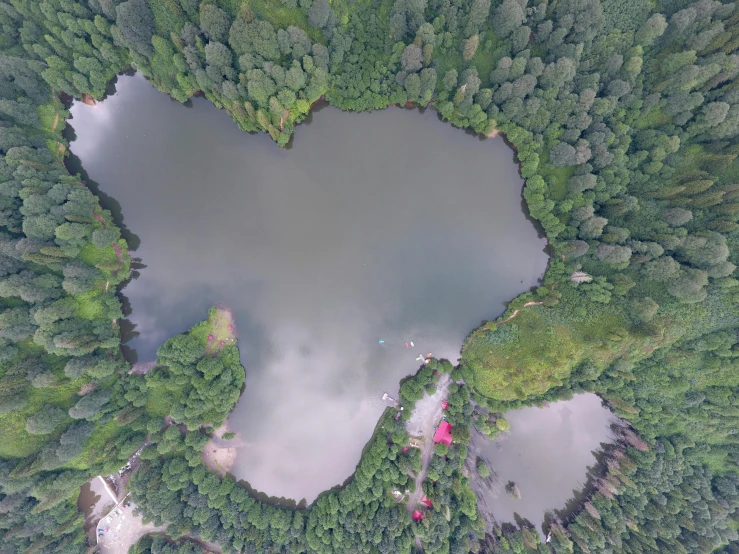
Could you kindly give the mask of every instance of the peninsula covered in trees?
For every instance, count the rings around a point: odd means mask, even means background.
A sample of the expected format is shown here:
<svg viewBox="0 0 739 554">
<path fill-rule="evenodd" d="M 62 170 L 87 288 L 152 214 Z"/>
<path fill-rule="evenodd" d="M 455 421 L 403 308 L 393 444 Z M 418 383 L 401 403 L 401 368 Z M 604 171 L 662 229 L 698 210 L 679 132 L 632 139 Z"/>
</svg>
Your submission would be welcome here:
<svg viewBox="0 0 739 554">
<path fill-rule="evenodd" d="M 82 520 L 74 502 L 80 485 L 92 475 L 112 473 L 148 440 L 130 487 L 147 517 L 164 524 L 172 540 L 194 535 L 221 545 L 225 552 L 412 553 L 419 543 L 427 553 L 506 552 L 731 552 L 739 549 L 739 444 L 737 437 L 739 281 L 735 275 L 739 237 L 739 10 L 734 2 L 705 0 L 189 0 L 0 0 L 0 540 L 9 552 L 83 552 Z M 528 210 L 545 231 L 553 255 L 540 288 L 513 300 L 507 314 L 470 332 L 458 367 L 435 360 L 400 388 L 402 401 L 410 405 L 443 373 L 452 373 L 449 418 L 460 439 L 432 461 L 425 487 L 445 507 L 416 524 L 389 492 L 406 484 L 419 459 L 401 448 L 407 440 L 402 422 L 384 416 L 348 486 L 323 495 L 305 511 L 261 503 L 229 477 L 221 479 L 204 468 L 199 455 L 212 427 L 224 419 L 238 397 L 244 377 L 235 345 L 207 356 L 203 326 L 167 341 L 159 350 L 160 365 L 144 377 L 132 372 L 119 350 L 121 307 L 115 288 L 129 276 L 128 246 L 110 215 L 80 179 L 64 169 L 66 108 L 61 98 L 104 95 L 109 80 L 130 66 L 140 71 L 159 89 L 181 102 L 199 93 L 229 113 L 243 131 L 267 133 L 283 147 L 320 97 L 344 110 L 376 110 L 395 104 L 429 106 L 452 124 L 485 135 L 501 131 L 517 152 Z M 518 407 L 564 398 L 580 391 L 597 392 L 630 427 L 593 486 L 593 493 L 568 521 L 552 521 L 548 544 L 524 524 L 486 530 L 464 473 L 470 427 L 493 434 L 497 415 Z M 139 553 L 172 547 L 152 538 L 137 545 Z"/>
</svg>

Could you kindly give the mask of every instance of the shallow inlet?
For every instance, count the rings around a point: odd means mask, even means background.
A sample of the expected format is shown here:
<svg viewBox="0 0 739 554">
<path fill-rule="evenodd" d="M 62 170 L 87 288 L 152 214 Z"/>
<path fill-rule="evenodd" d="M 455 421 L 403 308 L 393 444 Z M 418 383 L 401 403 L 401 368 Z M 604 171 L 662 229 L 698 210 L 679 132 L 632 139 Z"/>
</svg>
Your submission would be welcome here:
<svg viewBox="0 0 739 554">
<path fill-rule="evenodd" d="M 130 303 L 134 338 L 127 344 L 140 361 L 152 360 L 160 343 L 206 316 L 207 307 L 222 302 L 234 309 L 247 380 L 245 391 L 229 421 L 240 445 L 232 473 L 266 495 L 311 501 L 322 491 L 344 482 L 352 473 L 383 409 L 382 392 L 395 395 L 401 378 L 418 369 L 417 354 L 430 352 L 456 363 L 463 338 L 483 320 L 498 317 L 507 301 L 536 284 L 546 265 L 545 243 L 522 212 L 521 181 L 510 150 L 500 138 L 481 140 L 438 120 L 434 111 L 391 109 L 370 114 L 344 113 L 328 107 L 313 115 L 311 124 L 299 127 L 291 150 L 280 149 L 267 136 L 243 134 L 225 112 L 196 97 L 188 108 L 159 93 L 139 75 L 118 78 L 117 93 L 94 107 L 76 103 L 72 108 L 73 154 L 79 157 L 91 186 L 108 195 L 106 207 L 120 211 L 143 267 L 122 292 Z"/>
</svg>

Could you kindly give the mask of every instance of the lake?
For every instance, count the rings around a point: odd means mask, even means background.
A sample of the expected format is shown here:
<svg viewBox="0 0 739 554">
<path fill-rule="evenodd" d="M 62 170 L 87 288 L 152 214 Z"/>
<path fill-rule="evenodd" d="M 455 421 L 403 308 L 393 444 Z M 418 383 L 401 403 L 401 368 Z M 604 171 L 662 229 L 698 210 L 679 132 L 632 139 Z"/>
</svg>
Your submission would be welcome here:
<svg viewBox="0 0 739 554">
<path fill-rule="evenodd" d="M 528 520 L 541 532 L 546 510 L 563 510 L 566 503 L 578 493 L 586 483 L 588 468 L 596 464 L 595 454 L 603 445 L 613 441 L 611 425 L 616 419 L 596 394 L 579 394 L 570 400 L 556 402 L 542 408 L 532 407 L 514 411 L 504 414 L 511 426 L 510 431 L 500 435 L 491 441 L 476 433 L 470 451 L 483 458 L 491 470 L 497 474 L 499 485 L 496 491 L 474 479 L 472 486 L 481 501 L 481 505 L 490 511 L 498 523 L 515 523 L 516 516 Z M 516 500 L 505 492 L 504 487 L 509 480 L 517 483 L 522 498 Z"/>
<path fill-rule="evenodd" d="M 382 393 L 396 394 L 400 379 L 418 369 L 417 355 L 429 353 L 457 362 L 463 338 L 482 321 L 500 316 L 506 302 L 535 285 L 547 266 L 546 245 L 522 210 L 521 181 L 512 151 L 501 138 L 479 139 L 438 120 L 435 112 L 393 108 L 370 114 L 345 113 L 328 106 L 313 114 L 309 123 L 299 126 L 290 149 L 280 149 L 267 136 L 242 133 L 228 115 L 200 97 L 185 107 L 154 89 L 140 74 L 118 78 L 115 93 L 94 107 L 77 102 L 72 107 L 72 153 L 79 158 L 93 188 L 102 192 L 104 206 L 121 213 L 142 268 L 122 292 L 130 306 L 128 354 L 139 361 L 154 360 L 157 346 L 207 316 L 207 308 L 221 302 L 234 310 L 242 360 L 247 372 L 246 389 L 228 422 L 241 441 L 232 474 L 267 495 L 312 501 L 320 492 L 345 481 L 352 473 L 383 409 Z"/>
</svg>

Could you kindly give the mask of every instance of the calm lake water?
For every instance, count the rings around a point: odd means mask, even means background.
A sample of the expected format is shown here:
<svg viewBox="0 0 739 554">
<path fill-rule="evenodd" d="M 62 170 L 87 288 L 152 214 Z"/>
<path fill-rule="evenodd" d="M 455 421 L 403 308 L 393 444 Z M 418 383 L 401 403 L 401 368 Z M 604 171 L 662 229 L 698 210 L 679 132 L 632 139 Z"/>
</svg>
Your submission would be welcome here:
<svg viewBox="0 0 739 554">
<path fill-rule="evenodd" d="M 473 488 L 499 523 L 514 523 L 516 516 L 529 520 L 540 532 L 546 510 L 562 510 L 567 502 L 585 485 L 587 469 L 596 463 L 595 454 L 604 443 L 612 442 L 611 424 L 616 418 L 602 403 L 599 397 L 593 394 L 581 394 L 568 401 L 560 401 L 543 408 L 526 408 L 505 414 L 511 425 L 510 432 L 493 441 L 476 436 L 471 450 L 483 457 L 500 479 L 500 494 L 494 494 L 475 481 Z M 503 488 L 508 481 L 516 482 L 522 497 L 517 500 L 508 495 Z"/>
<path fill-rule="evenodd" d="M 130 302 L 136 337 L 128 343 L 141 361 L 153 360 L 157 346 L 205 317 L 210 306 L 222 302 L 234 309 L 247 380 L 245 391 L 229 422 L 244 443 L 232 473 L 268 495 L 312 501 L 318 493 L 343 482 L 352 472 L 384 406 L 381 393 L 395 394 L 401 378 L 417 370 L 416 355 L 430 352 L 457 362 L 463 338 L 483 320 L 499 316 L 506 302 L 535 284 L 546 266 L 545 242 L 522 212 L 521 186 L 512 152 L 500 138 L 481 140 L 439 121 L 434 112 L 391 109 L 371 114 L 344 113 L 330 107 L 313 114 L 311 124 L 300 126 L 291 149 L 280 149 L 265 135 L 242 134 L 226 113 L 197 97 L 187 108 L 155 90 L 141 75 L 118 78 L 117 93 L 95 107 L 77 103 L 71 109 L 76 137 L 70 148 L 99 189 L 120 204 L 124 223 L 140 242 L 134 254 L 145 266 L 123 292 Z"/>
</svg>

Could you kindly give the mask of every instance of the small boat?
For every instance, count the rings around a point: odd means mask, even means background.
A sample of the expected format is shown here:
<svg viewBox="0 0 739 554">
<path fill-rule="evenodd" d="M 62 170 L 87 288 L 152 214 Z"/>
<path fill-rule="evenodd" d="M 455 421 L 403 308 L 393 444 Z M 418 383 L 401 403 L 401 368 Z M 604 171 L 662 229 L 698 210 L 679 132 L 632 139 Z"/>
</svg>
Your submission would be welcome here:
<svg viewBox="0 0 739 554">
<path fill-rule="evenodd" d="M 408 348 L 409 348 L 409 343 L 407 342 L 405 342 L 405 347 Z"/>
<path fill-rule="evenodd" d="M 414 345 L 413 341 L 410 341 L 410 346 L 413 347 L 414 347 Z"/>
<path fill-rule="evenodd" d="M 384 344 L 385 342 L 383 339 L 379 339 L 379 344 Z"/>
</svg>

